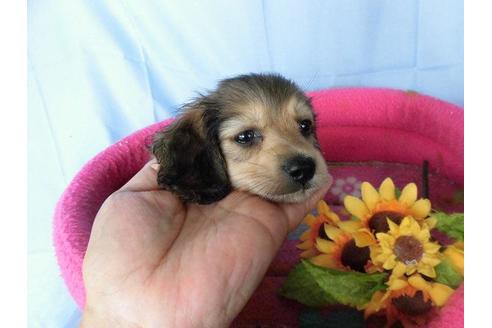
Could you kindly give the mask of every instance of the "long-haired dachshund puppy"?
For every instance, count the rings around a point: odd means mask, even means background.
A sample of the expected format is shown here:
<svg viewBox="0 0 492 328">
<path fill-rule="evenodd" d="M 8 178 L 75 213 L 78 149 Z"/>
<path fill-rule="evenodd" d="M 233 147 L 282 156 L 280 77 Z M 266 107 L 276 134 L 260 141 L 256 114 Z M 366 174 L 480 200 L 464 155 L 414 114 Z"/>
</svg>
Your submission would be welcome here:
<svg viewBox="0 0 492 328">
<path fill-rule="evenodd" d="M 315 132 L 315 118 L 309 98 L 292 82 L 278 75 L 264 74 L 250 74 L 224 80 L 220 82 L 216 90 L 206 95 L 202 95 L 182 108 L 183 112 L 174 122 L 163 131 L 155 136 L 152 146 L 152 151 L 160 165 L 158 173 L 158 184 L 168 190 L 172 191 L 184 201 L 205 204 L 217 201 L 225 197 L 233 189 L 246 191 L 276 202 L 300 202 L 304 200 L 331 178 L 327 171 L 327 166 L 320 152 Z"/>
</svg>

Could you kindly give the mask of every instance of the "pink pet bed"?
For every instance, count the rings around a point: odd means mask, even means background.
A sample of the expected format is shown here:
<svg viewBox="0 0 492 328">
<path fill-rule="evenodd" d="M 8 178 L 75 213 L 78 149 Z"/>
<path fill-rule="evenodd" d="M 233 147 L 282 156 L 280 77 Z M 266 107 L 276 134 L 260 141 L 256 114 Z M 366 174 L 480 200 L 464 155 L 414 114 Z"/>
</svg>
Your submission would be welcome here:
<svg viewBox="0 0 492 328">
<path fill-rule="evenodd" d="M 322 150 L 334 179 L 334 185 L 325 198 L 331 204 L 338 205 L 346 194 L 357 194 L 361 181 L 368 181 L 377 185 L 386 177 L 391 176 L 399 188 L 412 181 L 420 183 L 419 191 L 423 190 L 422 181 L 422 162 L 428 160 L 430 171 L 428 182 L 429 196 L 434 208 L 447 211 L 463 211 L 462 201 L 464 158 L 463 109 L 452 104 L 413 92 L 384 89 L 333 89 L 310 93 L 318 119 L 318 136 Z M 164 121 L 150 126 L 134 133 L 108 148 L 87 163 L 72 181 L 57 204 L 54 220 L 54 241 L 56 253 L 61 272 L 70 292 L 81 309 L 85 306 L 85 295 L 81 268 L 95 215 L 105 199 L 130 179 L 150 158 L 146 147 L 154 134 L 170 121 Z M 255 294 L 234 322 L 233 326 L 291 327 L 297 325 L 299 314 L 306 309 L 302 305 L 279 297 L 277 293 L 288 272 L 299 258 L 299 252 L 295 247 L 298 234 L 294 233 L 288 238 Z M 430 323 L 428 327 L 463 327 L 463 286 L 461 286 L 436 318 Z"/>
</svg>

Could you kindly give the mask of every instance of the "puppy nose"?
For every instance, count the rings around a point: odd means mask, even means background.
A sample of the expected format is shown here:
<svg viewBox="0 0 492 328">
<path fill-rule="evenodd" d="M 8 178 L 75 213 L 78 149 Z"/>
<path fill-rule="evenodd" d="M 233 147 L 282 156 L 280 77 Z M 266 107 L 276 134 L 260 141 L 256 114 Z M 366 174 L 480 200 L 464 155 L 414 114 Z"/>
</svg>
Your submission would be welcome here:
<svg viewBox="0 0 492 328">
<path fill-rule="evenodd" d="M 294 181 L 301 184 L 304 184 L 311 180 L 314 175 L 315 171 L 315 164 L 314 160 L 310 157 L 302 156 L 296 156 L 291 158 L 286 161 L 282 167 L 283 171 L 289 175 L 292 179 Z"/>
</svg>

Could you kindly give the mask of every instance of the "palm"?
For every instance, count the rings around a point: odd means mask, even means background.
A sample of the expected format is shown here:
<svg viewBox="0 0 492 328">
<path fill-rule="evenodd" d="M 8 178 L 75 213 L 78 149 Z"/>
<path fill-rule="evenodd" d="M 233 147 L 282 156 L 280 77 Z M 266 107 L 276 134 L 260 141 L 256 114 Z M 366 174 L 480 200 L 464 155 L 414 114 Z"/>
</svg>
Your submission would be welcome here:
<svg viewBox="0 0 492 328">
<path fill-rule="evenodd" d="M 249 194 L 236 192 L 217 203 L 210 205 L 182 205 L 171 193 L 155 190 L 139 192 L 124 191 L 116 193 L 102 207 L 96 218 L 84 264 L 84 274 L 88 303 L 111 308 L 114 315 L 136 324 L 142 324 L 142 320 L 148 320 L 146 326 L 225 326 L 234 318 L 247 301 L 259 283 L 286 235 L 289 229 L 293 228 L 302 217 L 304 207 L 296 208 L 292 205 L 276 205 Z"/>
</svg>

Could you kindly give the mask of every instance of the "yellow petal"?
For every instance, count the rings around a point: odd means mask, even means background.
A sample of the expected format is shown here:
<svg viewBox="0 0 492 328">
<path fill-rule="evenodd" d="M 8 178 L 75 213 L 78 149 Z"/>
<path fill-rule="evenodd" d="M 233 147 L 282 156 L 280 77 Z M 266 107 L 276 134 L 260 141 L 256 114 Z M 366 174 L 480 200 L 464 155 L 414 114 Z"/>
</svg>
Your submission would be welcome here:
<svg viewBox="0 0 492 328">
<path fill-rule="evenodd" d="M 430 217 L 424 221 L 426 225 L 429 230 L 433 229 L 436 225 L 437 223 L 437 219 L 433 217 Z"/>
<path fill-rule="evenodd" d="M 428 254 L 433 254 L 437 253 L 440 249 L 440 245 L 435 243 L 427 242 L 425 243 L 424 244 L 424 252 Z"/>
<path fill-rule="evenodd" d="M 421 260 L 422 263 L 427 264 L 434 267 L 435 266 L 439 264 L 441 262 L 440 259 L 434 256 L 431 256 L 427 254 L 424 254 Z"/>
<path fill-rule="evenodd" d="M 326 254 L 332 254 L 336 247 L 336 245 L 335 243 L 321 238 L 317 238 L 316 241 L 316 248 L 320 251 Z"/>
<path fill-rule="evenodd" d="M 363 201 L 353 196 L 350 195 L 345 197 L 344 202 L 344 203 L 346 210 L 356 217 L 360 219 L 366 216 L 369 212 L 369 211 L 367 207 Z"/>
<path fill-rule="evenodd" d="M 445 304 L 454 291 L 452 288 L 443 284 L 438 283 L 434 283 L 431 290 L 429 290 L 429 295 L 434 304 L 439 307 L 445 305 Z"/>
<path fill-rule="evenodd" d="M 417 271 L 417 268 L 414 266 L 407 266 L 406 269 L 406 273 L 407 275 L 411 275 Z"/>
<path fill-rule="evenodd" d="M 418 274 L 414 274 L 408 278 L 408 283 L 415 288 L 419 290 L 425 291 L 429 291 L 432 287 L 429 282 L 428 282 L 424 279 Z"/>
<path fill-rule="evenodd" d="M 464 242 L 458 242 L 460 241 L 456 242 L 452 245 L 452 246 L 459 250 L 461 250 L 463 253 L 464 249 Z"/>
<path fill-rule="evenodd" d="M 380 196 L 378 192 L 371 184 L 367 182 L 363 182 L 361 185 L 361 191 L 362 199 L 370 211 L 374 210 L 374 209 L 376 205 L 379 201 L 380 200 Z"/>
<path fill-rule="evenodd" d="M 464 252 L 453 246 L 448 246 L 444 252 L 444 254 L 446 257 L 459 272 L 463 277 L 464 273 Z"/>
<path fill-rule="evenodd" d="M 331 214 L 333 213 L 327 204 L 324 200 L 320 200 L 317 205 L 317 209 L 318 213 L 323 215 L 328 218 L 331 218 Z"/>
<path fill-rule="evenodd" d="M 361 229 L 361 230 L 354 232 L 352 235 L 355 241 L 357 247 L 361 247 L 360 248 L 376 244 L 377 242 L 372 233 L 371 233 L 366 229 Z"/>
<path fill-rule="evenodd" d="M 311 258 L 310 260 L 313 264 L 329 268 L 336 268 L 336 262 L 330 255 L 322 254 Z"/>
<path fill-rule="evenodd" d="M 306 215 L 304 219 L 304 223 L 305 223 L 310 226 L 315 222 L 316 222 L 317 219 L 311 214 L 307 214 L 309 215 Z"/>
<path fill-rule="evenodd" d="M 376 237 L 380 242 L 382 247 L 392 247 L 395 241 L 394 237 L 391 236 L 391 235 L 384 233 L 378 233 L 377 232 Z"/>
<path fill-rule="evenodd" d="M 408 286 L 408 284 L 405 280 L 401 279 L 393 279 L 388 289 L 391 290 L 398 290 L 404 288 Z"/>
<path fill-rule="evenodd" d="M 417 218 L 425 218 L 429 215 L 431 208 L 431 202 L 427 199 L 418 199 L 411 208 L 412 215 Z"/>
<path fill-rule="evenodd" d="M 310 237 L 311 233 L 311 230 L 309 229 L 305 231 L 304 231 L 299 238 L 301 241 L 305 241 L 306 240 Z"/>
<path fill-rule="evenodd" d="M 420 232 L 421 232 L 421 228 L 419 224 L 416 220 L 412 218 L 410 221 L 410 229 L 412 234 L 415 235 L 419 236 Z M 423 237 L 424 239 L 426 235 L 430 237 L 429 233 L 428 235 L 428 230 L 424 229 L 425 232 L 421 235 L 425 236 Z"/>
<path fill-rule="evenodd" d="M 419 230 L 418 223 L 416 228 L 412 223 L 413 219 L 412 219 L 409 217 L 405 217 L 401 222 L 399 226 L 399 233 L 402 235 L 414 235 L 417 231 L 418 233 Z"/>
<path fill-rule="evenodd" d="M 374 262 L 377 262 L 376 259 L 381 253 L 380 247 L 373 245 L 374 246 L 370 246 L 370 257 L 374 264 L 377 264 Z"/>
<path fill-rule="evenodd" d="M 399 198 L 399 202 L 409 207 L 413 206 L 417 199 L 417 187 L 415 183 L 411 183 L 406 185 L 403 189 Z"/>
<path fill-rule="evenodd" d="M 370 274 L 373 273 L 379 272 L 383 272 L 384 271 L 380 268 L 374 265 L 369 265 L 365 267 L 366 273 Z"/>
<path fill-rule="evenodd" d="M 447 247 L 446 250 L 449 250 L 449 252 L 454 252 L 461 255 L 464 255 L 464 244 L 461 242 L 457 242 Z"/>
<path fill-rule="evenodd" d="M 314 256 L 318 254 L 317 250 L 313 248 L 306 250 L 301 253 L 300 256 L 302 258 L 309 258 Z"/>
<path fill-rule="evenodd" d="M 328 224 L 324 224 L 324 229 L 326 234 L 331 240 L 335 241 L 343 234 L 342 230 L 339 229 L 333 226 Z"/>
<path fill-rule="evenodd" d="M 430 278 L 434 278 L 436 277 L 436 273 L 434 267 L 429 265 L 420 265 L 418 269 L 418 272 L 425 275 L 426 276 Z"/>
<path fill-rule="evenodd" d="M 396 257 L 394 255 L 390 255 L 383 264 L 383 268 L 387 270 L 392 269 L 393 269 L 396 264 Z"/>
<path fill-rule="evenodd" d="M 390 201 L 395 199 L 395 187 L 393 182 L 390 178 L 386 178 L 382 183 L 379 188 L 379 193 L 381 198 L 387 201 Z"/>
<path fill-rule="evenodd" d="M 340 220 L 339 216 L 336 213 L 332 212 L 330 213 L 326 216 L 332 223 L 337 224 L 339 224 L 337 223 L 341 221 Z"/>
<path fill-rule="evenodd" d="M 415 236 L 420 242 L 425 243 L 429 241 L 430 237 L 430 233 L 428 229 L 423 229 L 419 231 L 417 230 L 416 234 L 415 232 L 414 234 Z M 419 229 L 421 228 L 416 228 Z"/>
<path fill-rule="evenodd" d="M 370 315 L 379 311 L 382 305 L 383 297 L 385 293 L 381 291 L 378 291 L 373 294 L 371 301 L 361 306 L 356 307 L 360 310 L 364 309 L 364 317 L 366 318 L 370 316 Z"/>
<path fill-rule="evenodd" d="M 314 245 L 313 241 L 311 240 L 307 240 L 295 246 L 299 249 L 304 250 L 305 250 L 313 247 Z"/>
<path fill-rule="evenodd" d="M 406 265 L 401 262 L 397 262 L 393 270 L 392 276 L 393 276 L 396 278 L 398 278 L 404 275 L 406 271 Z"/>
<path fill-rule="evenodd" d="M 383 264 L 390 255 L 382 253 L 378 253 L 373 259 L 376 264 Z"/>
<path fill-rule="evenodd" d="M 361 221 L 351 220 L 347 220 L 349 221 L 341 221 L 338 223 L 338 227 L 342 230 L 346 232 L 352 233 L 356 231 L 361 228 L 362 224 Z"/>
<path fill-rule="evenodd" d="M 389 228 L 389 233 L 393 234 L 391 235 L 395 235 L 399 234 L 399 229 L 400 231 L 399 225 L 396 224 L 396 223 L 389 219 L 387 219 L 387 221 Z"/>
</svg>

